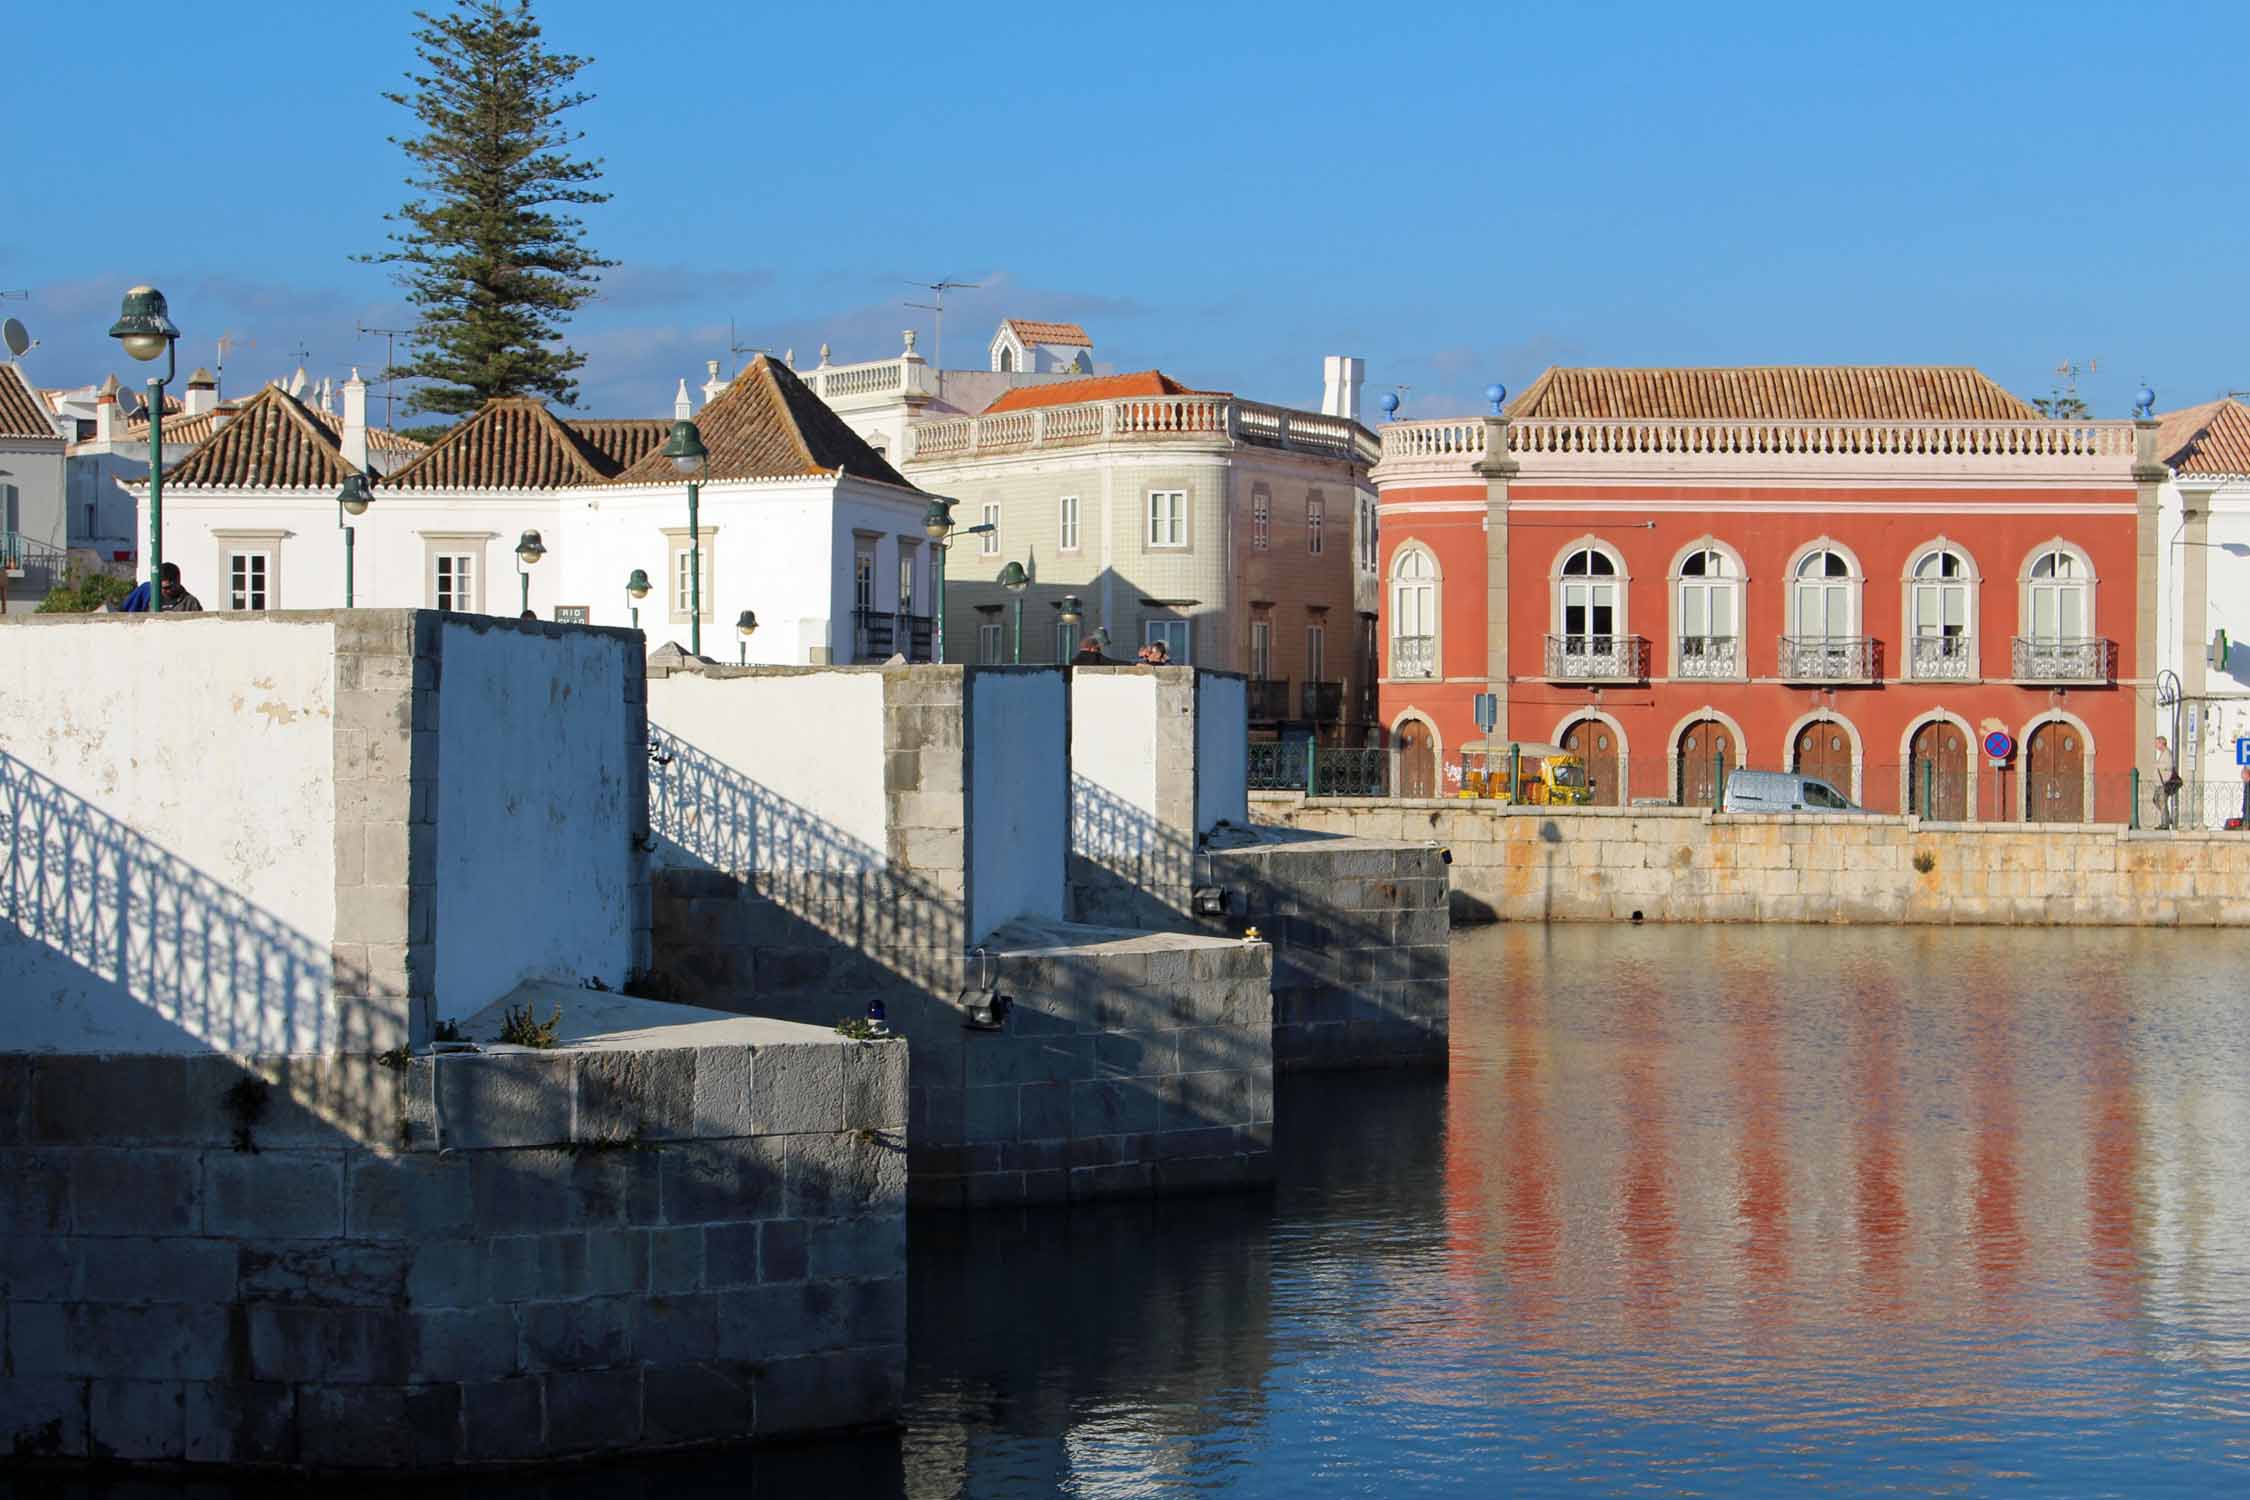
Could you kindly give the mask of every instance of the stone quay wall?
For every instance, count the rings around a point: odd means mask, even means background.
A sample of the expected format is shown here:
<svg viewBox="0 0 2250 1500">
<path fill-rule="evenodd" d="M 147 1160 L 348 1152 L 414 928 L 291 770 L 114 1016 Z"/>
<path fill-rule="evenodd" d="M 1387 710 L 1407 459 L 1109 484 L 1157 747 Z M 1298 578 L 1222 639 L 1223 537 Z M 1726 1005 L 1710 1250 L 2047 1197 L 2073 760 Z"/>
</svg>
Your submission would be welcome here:
<svg viewBox="0 0 2250 1500">
<path fill-rule="evenodd" d="M 318 1469 L 406 1469 L 534 1461 L 797 1434 L 896 1419 L 904 1380 L 905 1049 L 895 1044 L 853 1044 L 797 1026 L 686 1012 L 694 1020 L 612 1045 L 393 1058 L 0 1056 L 0 1451 L 20 1459 L 156 1461 Z"/>
<path fill-rule="evenodd" d="M 1793 921 L 1895 924 L 2234 925 L 2250 921 L 2250 835 L 2129 830 L 2110 825 L 1946 825 L 1899 817 L 1721 814 L 1701 809 L 1553 809 L 1459 800 L 1306 799 L 1299 794 L 1252 794 L 1252 817 L 1283 827 L 1366 837 L 1427 839 L 1450 850 L 1453 917 L 1457 921 Z"/>
</svg>

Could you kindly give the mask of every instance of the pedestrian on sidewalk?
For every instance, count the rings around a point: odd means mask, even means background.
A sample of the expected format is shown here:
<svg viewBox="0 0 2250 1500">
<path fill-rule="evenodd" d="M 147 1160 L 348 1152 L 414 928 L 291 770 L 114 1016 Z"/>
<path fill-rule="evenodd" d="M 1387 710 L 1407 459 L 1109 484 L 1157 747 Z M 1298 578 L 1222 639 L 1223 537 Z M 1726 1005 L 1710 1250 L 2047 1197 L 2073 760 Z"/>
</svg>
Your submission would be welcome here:
<svg viewBox="0 0 2250 1500">
<path fill-rule="evenodd" d="M 2155 753 L 2157 786 L 2154 797 L 2159 813 L 2158 829 L 2163 830 L 2177 829 L 2178 798 L 2183 782 L 2178 772 L 2176 758 L 2166 737 L 2158 736 L 2155 741 Z"/>
</svg>

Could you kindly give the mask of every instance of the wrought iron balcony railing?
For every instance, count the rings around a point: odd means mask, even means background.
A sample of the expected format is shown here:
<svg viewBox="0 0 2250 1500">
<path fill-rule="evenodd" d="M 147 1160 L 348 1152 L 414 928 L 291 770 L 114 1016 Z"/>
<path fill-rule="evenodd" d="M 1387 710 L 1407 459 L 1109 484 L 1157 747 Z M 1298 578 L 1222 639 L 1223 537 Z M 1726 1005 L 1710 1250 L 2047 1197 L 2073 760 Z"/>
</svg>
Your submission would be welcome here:
<svg viewBox="0 0 2250 1500">
<path fill-rule="evenodd" d="M 2011 669 L 2015 681 L 2049 683 L 2106 683 L 2113 678 L 2113 643 L 2102 638 L 2017 637 L 2012 640 Z"/>
<path fill-rule="evenodd" d="M 927 662 L 933 658 L 932 620 L 927 616 L 860 609 L 854 611 L 855 633 L 855 661 L 884 661 L 892 655 L 903 653 L 910 662 Z"/>
<path fill-rule="evenodd" d="M 1342 714 L 1343 683 L 1334 681 L 1315 681 L 1305 681 L 1301 686 L 1302 698 L 1302 717 L 1315 723 L 1336 721 Z"/>
<path fill-rule="evenodd" d="M 1834 636 L 1813 637 L 1785 636 L 1780 639 L 1779 676 L 1788 681 L 1858 682 L 1873 681 L 1878 675 L 1878 644 L 1875 638 Z"/>
<path fill-rule="evenodd" d="M 1247 712 L 1251 722 L 1276 722 L 1290 718 L 1289 679 L 1253 678 L 1247 683 Z"/>
<path fill-rule="evenodd" d="M 1909 676 L 1916 680 L 1969 680 L 1978 676 L 1975 637 L 1964 634 L 1951 635 L 1918 635 L 1912 638 L 1909 668 Z"/>
<path fill-rule="evenodd" d="M 1677 639 L 1678 659 L 1676 675 L 1681 678 L 1733 679 L 1741 676 L 1739 638 L 1712 636 L 1682 636 Z"/>
<path fill-rule="evenodd" d="M 1426 678 L 1435 676 L 1435 636 L 1393 637 L 1391 644 L 1391 676 L 1395 678 Z"/>
<path fill-rule="evenodd" d="M 1548 678 L 1587 681 L 1636 681 L 1645 679 L 1648 672 L 1648 644 L 1645 638 L 1631 635 L 1550 635 L 1545 638 L 1545 674 Z"/>
</svg>

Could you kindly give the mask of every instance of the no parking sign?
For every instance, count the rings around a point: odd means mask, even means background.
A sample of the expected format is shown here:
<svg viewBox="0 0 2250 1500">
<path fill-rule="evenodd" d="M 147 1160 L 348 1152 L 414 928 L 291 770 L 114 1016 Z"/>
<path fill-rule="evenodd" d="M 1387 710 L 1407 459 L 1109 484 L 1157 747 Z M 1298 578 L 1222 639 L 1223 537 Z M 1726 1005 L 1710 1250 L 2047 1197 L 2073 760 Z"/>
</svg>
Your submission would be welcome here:
<svg viewBox="0 0 2250 1500">
<path fill-rule="evenodd" d="M 1982 742 L 1982 747 L 1987 756 L 1996 764 L 2003 762 L 2011 757 L 2015 746 L 2011 736 L 2003 730 L 1992 730 L 1985 735 Z"/>
</svg>

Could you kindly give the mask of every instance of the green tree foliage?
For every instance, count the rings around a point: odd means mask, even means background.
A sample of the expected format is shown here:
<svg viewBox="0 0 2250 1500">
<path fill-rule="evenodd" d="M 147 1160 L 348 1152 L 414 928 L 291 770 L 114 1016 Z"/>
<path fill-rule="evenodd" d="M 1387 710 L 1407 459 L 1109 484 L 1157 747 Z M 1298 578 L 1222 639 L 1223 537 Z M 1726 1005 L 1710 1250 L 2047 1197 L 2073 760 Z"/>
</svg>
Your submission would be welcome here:
<svg viewBox="0 0 2250 1500">
<path fill-rule="evenodd" d="M 38 607 L 40 613 L 92 613 L 106 605 L 114 607 L 132 591 L 132 581 L 108 573 L 84 569 L 73 570 L 62 585 L 50 590 Z"/>
<path fill-rule="evenodd" d="M 450 14 L 417 13 L 416 49 L 426 71 L 407 75 L 413 91 L 383 95 L 414 113 L 422 133 L 395 141 L 413 163 L 407 184 L 420 195 L 386 218 L 394 248 L 361 259 L 390 266 L 418 313 L 413 357 L 389 373 L 424 382 L 409 399 L 407 411 L 459 416 L 495 397 L 536 394 L 570 404 L 584 357 L 560 342 L 564 321 L 596 288 L 599 270 L 614 264 L 585 248 L 583 222 L 566 209 L 609 200 L 592 186 L 601 176 L 599 160 L 574 160 L 570 149 L 584 138 L 563 117 L 593 96 L 571 86 L 589 58 L 547 51 L 528 0 L 457 0 Z"/>
<path fill-rule="evenodd" d="M 2090 412 L 2085 402 L 2073 392 L 2066 391 L 2058 387 L 2047 397 L 2034 397 L 2031 403 L 2044 417 L 2057 420 L 2084 420 L 2090 418 Z"/>
</svg>

